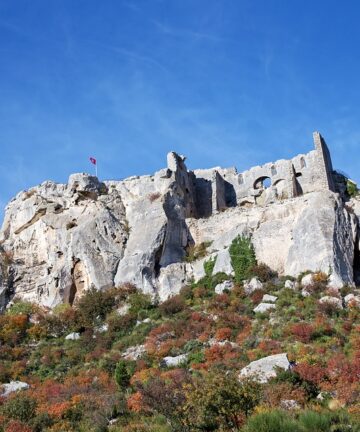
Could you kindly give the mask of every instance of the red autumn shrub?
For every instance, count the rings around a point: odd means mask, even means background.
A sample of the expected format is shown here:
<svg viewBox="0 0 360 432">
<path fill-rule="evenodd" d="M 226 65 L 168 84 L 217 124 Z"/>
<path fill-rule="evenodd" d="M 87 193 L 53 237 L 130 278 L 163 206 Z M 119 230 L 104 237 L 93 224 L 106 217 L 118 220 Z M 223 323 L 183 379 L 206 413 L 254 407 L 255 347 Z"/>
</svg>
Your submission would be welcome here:
<svg viewBox="0 0 360 432">
<path fill-rule="evenodd" d="M 31 432 L 33 431 L 32 428 L 21 422 L 19 421 L 13 420 L 9 422 L 5 429 L 5 432 Z"/>
<path fill-rule="evenodd" d="M 215 334 L 215 338 L 219 341 L 229 340 L 231 338 L 232 332 L 231 328 L 225 327 L 217 330 Z"/>
<path fill-rule="evenodd" d="M 311 339 L 314 332 L 314 329 L 312 325 L 305 323 L 296 323 L 291 326 L 290 331 L 290 332 L 296 339 L 297 340 L 301 342 L 306 343 L 310 342 Z"/>
<path fill-rule="evenodd" d="M 327 369 L 324 367 L 320 365 L 311 365 L 307 363 L 300 363 L 295 367 L 295 371 L 299 374 L 301 378 L 305 380 L 313 383 L 317 385 L 318 385 L 322 382 L 327 378 Z"/>
</svg>

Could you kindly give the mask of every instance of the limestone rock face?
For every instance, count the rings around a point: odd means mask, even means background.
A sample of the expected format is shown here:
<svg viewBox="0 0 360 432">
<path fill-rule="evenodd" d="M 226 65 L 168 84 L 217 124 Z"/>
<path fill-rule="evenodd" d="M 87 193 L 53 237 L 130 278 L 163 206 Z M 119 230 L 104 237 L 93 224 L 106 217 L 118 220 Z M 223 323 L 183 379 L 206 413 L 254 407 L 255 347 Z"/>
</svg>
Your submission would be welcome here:
<svg viewBox="0 0 360 432">
<path fill-rule="evenodd" d="M 73 302 L 83 291 L 93 287 L 100 289 L 111 287 L 118 262 L 122 257 L 127 238 L 124 222 L 125 212 L 120 195 L 116 192 L 109 194 L 108 189 L 104 183 L 100 183 L 97 178 L 84 174 L 71 175 L 67 185 L 57 184 L 48 181 L 25 192 L 21 192 L 7 205 L 4 223 L 0 235 L 3 248 L 11 257 L 12 284 L 15 296 L 50 307 L 64 301 Z"/>
<path fill-rule="evenodd" d="M 96 177 L 85 174 L 72 174 L 66 185 L 47 181 L 27 191 L 20 192 L 6 207 L 5 217 L 0 235 L 0 311 L 13 299 L 20 298 L 51 308 L 62 302 L 74 303 L 84 292 L 92 288 L 100 290 L 130 282 L 154 298 L 163 300 L 178 293 L 183 286 L 205 276 L 204 263 L 210 258 L 215 260 L 213 274 L 224 273 L 231 279 L 233 272 L 229 250 L 232 240 L 239 235 L 251 236 L 258 262 L 263 262 L 281 275 L 297 276 L 305 271 L 330 273 L 330 287 L 336 288 L 346 284 L 353 285 L 354 262 L 360 261 L 358 216 L 360 216 L 360 201 L 344 204 L 340 195 L 334 192 L 323 171 L 321 181 L 317 177 L 319 142 L 315 150 L 303 159 L 301 155 L 289 161 L 279 161 L 273 165 L 269 164 L 238 174 L 235 168 L 188 171 L 183 157 L 173 152 L 169 153 L 166 168 L 148 176 L 132 177 L 119 181 L 100 182 Z M 188 246 L 207 243 L 207 256 L 190 263 L 184 260 Z M 263 286 L 255 279 L 248 283 L 248 293 Z M 263 178 L 273 176 L 274 184 L 268 189 L 263 188 Z"/>
<path fill-rule="evenodd" d="M 324 190 L 307 194 L 300 197 L 283 201 L 278 201 L 266 206 L 240 207 L 234 207 L 205 219 L 195 219 L 188 222 L 191 234 L 196 243 L 212 241 L 210 252 L 219 251 L 230 245 L 232 240 L 238 235 L 251 236 L 258 261 L 262 262 L 283 275 L 296 276 L 302 272 L 308 270 L 315 272 L 322 271 L 330 275 L 330 285 L 335 288 L 340 287 L 344 284 L 353 284 L 354 247 L 356 239 L 356 219 L 354 215 L 348 212 L 339 196 L 333 192 Z"/>
</svg>

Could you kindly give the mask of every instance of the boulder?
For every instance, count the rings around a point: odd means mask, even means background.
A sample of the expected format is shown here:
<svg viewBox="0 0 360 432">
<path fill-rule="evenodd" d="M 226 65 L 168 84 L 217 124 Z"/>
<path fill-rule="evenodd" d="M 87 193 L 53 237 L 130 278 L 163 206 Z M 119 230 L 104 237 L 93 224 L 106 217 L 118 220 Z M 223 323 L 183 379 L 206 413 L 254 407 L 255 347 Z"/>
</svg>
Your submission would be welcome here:
<svg viewBox="0 0 360 432">
<path fill-rule="evenodd" d="M 0 393 L 0 396 L 4 397 L 8 397 L 11 393 L 17 392 L 23 390 L 29 389 L 29 384 L 19 381 L 11 381 L 10 383 L 4 384 L 0 386 L 2 393 Z"/>
<path fill-rule="evenodd" d="M 213 274 L 220 273 L 220 272 L 224 273 L 228 275 L 233 275 L 234 273 L 231 262 L 231 258 L 229 253 L 229 249 L 228 248 L 218 252 L 215 264 L 213 271 Z"/>
<path fill-rule="evenodd" d="M 104 332 L 108 331 L 108 324 L 106 323 L 96 328 L 96 331 L 100 333 L 106 333 Z"/>
<path fill-rule="evenodd" d="M 80 339 L 80 334 L 76 332 L 73 332 L 69 334 L 65 337 L 65 340 L 72 340 L 72 341 Z"/>
<path fill-rule="evenodd" d="M 347 295 L 344 298 L 345 305 L 348 307 L 350 306 L 355 307 L 360 307 L 360 297 L 359 295 L 355 296 L 355 295 L 351 293 Z"/>
<path fill-rule="evenodd" d="M 266 303 L 269 302 L 273 302 L 271 303 L 277 302 L 275 301 L 279 298 L 278 297 L 267 294 L 265 294 L 262 299 L 262 302 Z"/>
<path fill-rule="evenodd" d="M 275 304 L 271 303 L 261 303 L 259 304 L 252 310 L 256 313 L 264 313 L 274 309 L 276 309 L 276 308 Z"/>
<path fill-rule="evenodd" d="M 296 288 L 296 283 L 293 281 L 289 279 L 287 279 L 284 286 L 286 286 L 284 287 L 288 289 L 295 290 Z"/>
<path fill-rule="evenodd" d="M 255 291 L 257 290 L 261 290 L 263 288 L 263 284 L 262 283 L 258 278 L 255 277 L 250 280 L 244 281 L 244 290 L 247 295 L 251 294 Z"/>
<path fill-rule="evenodd" d="M 276 376 L 276 368 L 278 367 L 286 370 L 290 370 L 290 363 L 288 360 L 286 352 L 281 354 L 278 354 L 269 356 L 252 362 L 247 366 L 241 370 L 239 378 L 251 376 L 261 383 L 266 383 L 270 379 Z"/>
<path fill-rule="evenodd" d="M 329 296 L 325 296 L 321 298 L 320 297 L 319 303 L 324 304 L 330 304 L 334 306 L 339 309 L 343 309 L 342 300 L 336 297 Z"/>
<path fill-rule="evenodd" d="M 234 285 L 235 284 L 231 281 L 225 281 L 221 283 L 217 285 L 216 285 L 215 289 L 215 293 L 218 294 L 222 294 L 225 290 L 229 290 L 229 291 L 233 289 Z"/>
<path fill-rule="evenodd" d="M 146 352 L 145 345 L 138 345 L 136 346 L 130 347 L 125 350 L 122 354 L 122 357 L 127 360 L 130 360 L 135 361 L 142 357 Z"/>
<path fill-rule="evenodd" d="M 183 364 L 187 361 L 188 355 L 189 354 L 181 354 L 181 355 L 173 357 L 171 356 L 164 357 L 161 363 L 163 366 L 168 367 L 175 367 L 179 366 Z"/>
<path fill-rule="evenodd" d="M 308 274 L 304 276 L 301 280 L 301 284 L 304 288 L 305 287 L 309 286 L 313 284 L 313 276 L 312 274 Z"/>
</svg>

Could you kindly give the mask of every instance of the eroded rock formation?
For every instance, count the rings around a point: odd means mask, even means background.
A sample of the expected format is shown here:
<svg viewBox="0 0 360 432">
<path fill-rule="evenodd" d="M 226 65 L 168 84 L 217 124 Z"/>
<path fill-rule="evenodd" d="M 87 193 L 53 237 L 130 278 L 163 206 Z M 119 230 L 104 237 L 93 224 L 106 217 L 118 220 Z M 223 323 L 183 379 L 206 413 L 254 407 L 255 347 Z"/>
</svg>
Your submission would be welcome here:
<svg viewBox="0 0 360 432">
<path fill-rule="evenodd" d="M 186 282 L 204 276 L 203 262 L 211 256 L 217 257 L 214 272 L 232 273 L 228 249 L 233 239 L 240 234 L 251 236 L 258 259 L 280 273 L 295 276 L 307 270 L 330 273 L 330 284 L 335 287 L 354 283 L 354 267 L 359 259 L 359 228 L 360 204 L 356 201 L 345 203 L 332 171 L 330 154 L 322 137 L 314 133 L 315 150 L 288 161 L 284 160 L 253 168 L 240 174 L 235 168 L 188 171 L 183 158 L 172 151 L 168 156 L 167 167 L 151 176 L 133 177 L 120 181 L 99 182 L 98 178 L 85 174 L 73 174 L 67 184 L 58 184 L 48 181 L 27 191 L 21 192 L 8 204 L 0 237 L 0 309 L 13 297 L 37 302 L 50 308 L 61 302 L 73 302 L 85 291 L 92 287 L 103 289 L 126 282 L 131 282 L 145 292 L 163 299 L 178 292 Z M 187 247 L 202 242 L 211 242 L 208 256 L 192 263 L 183 262 Z M 266 188 L 266 178 L 271 183 Z"/>
</svg>

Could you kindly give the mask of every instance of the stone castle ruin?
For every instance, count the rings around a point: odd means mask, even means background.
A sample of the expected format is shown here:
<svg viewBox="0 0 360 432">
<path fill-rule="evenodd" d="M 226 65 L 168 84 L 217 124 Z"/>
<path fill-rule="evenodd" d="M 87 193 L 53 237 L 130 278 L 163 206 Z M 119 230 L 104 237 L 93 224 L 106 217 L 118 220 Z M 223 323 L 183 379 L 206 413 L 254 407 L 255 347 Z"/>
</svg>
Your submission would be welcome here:
<svg viewBox="0 0 360 432">
<path fill-rule="evenodd" d="M 290 160 L 281 160 L 252 168 L 239 174 L 235 168 L 225 169 L 219 168 L 203 170 L 195 170 L 193 183 L 195 191 L 197 217 L 208 217 L 216 211 L 220 211 L 229 207 L 259 205 L 265 205 L 275 201 L 293 198 L 312 192 L 326 190 L 335 191 L 335 186 L 333 178 L 333 171 L 330 153 L 324 139 L 317 131 L 313 133 L 315 149 L 307 154 L 297 156 Z M 168 157 L 168 166 L 170 167 L 177 163 L 180 164 L 179 157 L 174 153 L 170 153 Z"/>
<path fill-rule="evenodd" d="M 251 236 L 257 259 L 283 275 L 295 276 L 304 271 L 323 271 L 330 275 L 330 284 L 335 288 L 354 283 L 354 276 L 359 258 L 358 218 L 360 206 L 357 200 L 345 203 L 343 189 L 332 167 L 330 153 L 324 140 L 319 133 L 314 132 L 315 149 L 306 154 L 252 168 L 239 174 L 235 168 L 217 168 L 188 171 L 185 164 L 185 158 L 171 151 L 167 157 L 167 167 L 152 175 L 131 177 L 124 180 L 100 182 L 98 178 L 85 174 L 72 174 L 67 184 L 59 184 L 49 181 L 18 194 L 7 206 L 4 221 L 0 234 L 0 308 L 15 297 L 53 307 L 62 302 L 72 303 L 86 290 L 91 288 L 104 289 L 130 282 L 145 292 L 162 300 L 178 292 L 182 286 L 204 276 L 204 262 L 211 258 L 216 259 L 213 273 L 222 272 L 231 276 L 233 271 L 228 247 L 237 235 Z M 209 244 L 206 257 L 190 262 L 184 260 L 189 246 L 205 243 Z"/>
</svg>

